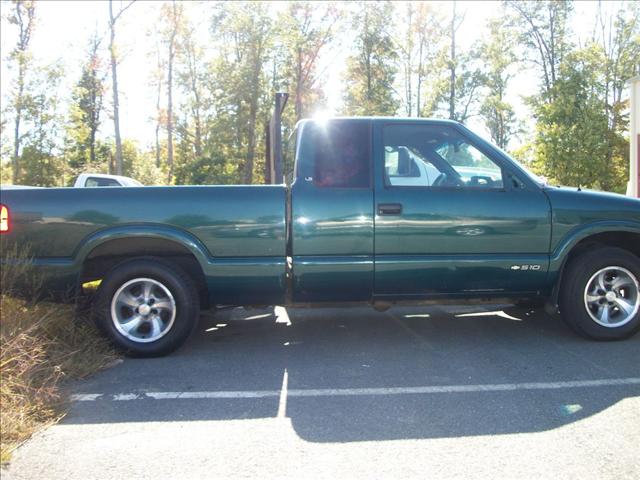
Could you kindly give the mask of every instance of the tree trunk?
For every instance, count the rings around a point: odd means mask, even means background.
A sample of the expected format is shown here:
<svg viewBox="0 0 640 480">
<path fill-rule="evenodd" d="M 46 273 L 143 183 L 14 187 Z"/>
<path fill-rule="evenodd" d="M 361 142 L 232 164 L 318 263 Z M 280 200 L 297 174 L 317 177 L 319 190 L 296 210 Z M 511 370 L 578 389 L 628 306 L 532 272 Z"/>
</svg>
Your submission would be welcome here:
<svg viewBox="0 0 640 480">
<path fill-rule="evenodd" d="M 256 88 L 252 93 L 249 106 L 249 117 L 247 141 L 248 142 L 247 153 L 243 170 L 243 184 L 253 184 L 253 172 L 256 143 L 256 132 L 255 132 L 257 112 L 258 94 L 259 89 Z M 259 69 L 255 79 L 259 79 Z"/>
<path fill-rule="evenodd" d="M 196 57 L 195 47 L 192 43 L 189 47 L 189 67 L 191 79 L 191 86 L 194 97 L 194 106 L 193 110 L 195 126 L 195 135 L 194 146 L 196 158 L 198 161 L 202 156 L 202 137 L 201 114 L 201 101 L 198 83 L 197 58 Z"/>
<path fill-rule="evenodd" d="M 155 138 L 155 147 L 156 167 L 160 168 L 161 164 L 160 139 L 161 119 L 160 111 L 162 95 L 162 86 L 164 74 L 162 70 L 161 53 L 162 52 L 156 38 L 157 70 L 157 79 L 158 83 L 157 87 L 156 106 L 156 115 Z"/>
<path fill-rule="evenodd" d="M 96 131 L 94 127 L 91 128 L 90 137 L 90 161 L 93 169 L 94 165 L 95 167 L 96 159 L 95 149 L 96 137 Z"/>
<path fill-rule="evenodd" d="M 302 83 L 303 79 L 302 68 L 302 49 L 299 47 L 297 51 L 296 85 L 295 98 L 295 108 L 296 124 L 302 117 L 302 92 L 303 88 Z"/>
<path fill-rule="evenodd" d="M 451 120 L 455 120 L 455 100 L 456 90 L 455 86 L 456 78 L 456 67 L 455 60 L 456 62 L 455 43 L 455 30 L 456 8 L 456 3 L 455 1 L 451 4 L 453 5 L 451 25 L 451 46 L 450 69 L 450 87 L 449 110 L 449 117 Z"/>
<path fill-rule="evenodd" d="M 24 99 L 25 80 L 27 68 L 26 62 L 27 62 L 26 54 L 29 45 L 34 23 L 35 13 L 34 3 L 26 5 L 22 2 L 15 2 L 15 12 L 19 29 L 19 34 L 18 43 L 16 47 L 18 64 L 18 93 L 15 99 L 15 110 L 16 114 L 14 122 L 14 149 L 12 161 L 12 180 L 15 185 L 20 181 L 20 145 L 21 141 L 20 132 Z M 27 18 L 22 18 L 25 13 Z"/>
<path fill-rule="evenodd" d="M 122 149 L 122 145 L 120 133 L 119 114 L 119 103 L 117 77 L 117 64 L 115 52 L 115 25 L 116 19 L 113 14 L 113 0 L 109 0 L 110 30 L 110 44 L 109 46 L 111 62 L 112 81 L 113 101 L 113 108 L 114 128 L 116 148 L 115 157 L 115 170 L 117 175 L 123 175 Z"/>
<path fill-rule="evenodd" d="M 407 42 L 405 46 L 405 87 L 406 109 L 408 117 L 412 116 L 413 109 L 412 86 L 412 77 L 413 67 L 412 62 L 413 44 L 412 40 L 413 14 L 413 7 L 409 2 L 408 7 L 408 12 L 407 27 L 408 33 L 406 38 Z"/>
<path fill-rule="evenodd" d="M 167 163 L 169 168 L 168 175 L 168 183 L 171 184 L 173 177 L 174 158 L 173 139 L 173 108 L 172 95 L 173 73 L 173 64 L 175 53 L 175 39 L 177 31 L 176 4 L 174 0 L 173 5 L 173 28 L 169 43 L 168 68 L 167 91 L 167 138 L 168 142 L 167 147 Z"/>
<path fill-rule="evenodd" d="M 22 64 L 19 73 L 19 78 L 18 97 L 16 100 L 16 113 L 14 129 L 14 153 L 12 165 L 13 170 L 12 175 L 13 184 L 17 184 L 19 180 L 19 169 L 20 127 L 22 111 L 22 99 L 24 88 L 24 70 Z"/>
<path fill-rule="evenodd" d="M 260 73 L 262 69 L 262 48 L 257 48 L 253 62 L 252 83 L 255 87 L 252 92 L 249 103 L 248 133 L 247 138 L 247 154 L 243 170 L 243 183 L 248 184 L 253 184 L 253 173 L 256 144 L 256 127 L 258 103 L 260 88 Z M 281 179 L 276 180 L 281 182 Z"/>
<path fill-rule="evenodd" d="M 158 118 L 157 118 L 155 130 L 155 144 L 156 166 L 159 168 L 161 164 L 160 149 L 160 108 L 161 86 L 161 80 L 160 80 L 158 89 L 158 93 L 156 109 Z"/>
<path fill-rule="evenodd" d="M 419 56 L 417 73 L 416 94 L 416 117 L 422 117 L 421 98 L 422 74 L 423 64 L 423 53 L 424 41 L 421 37 L 420 39 Z"/>
</svg>

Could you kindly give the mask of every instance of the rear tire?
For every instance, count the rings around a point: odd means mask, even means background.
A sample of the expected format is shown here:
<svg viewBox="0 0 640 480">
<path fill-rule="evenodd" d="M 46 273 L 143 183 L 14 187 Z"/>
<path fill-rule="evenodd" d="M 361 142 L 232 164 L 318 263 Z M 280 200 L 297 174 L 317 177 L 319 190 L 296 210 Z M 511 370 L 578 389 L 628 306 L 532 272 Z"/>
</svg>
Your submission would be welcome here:
<svg viewBox="0 0 640 480">
<path fill-rule="evenodd" d="M 114 345 L 130 356 L 141 357 L 150 357 L 166 355 L 180 347 L 190 335 L 196 326 L 199 315 L 199 299 L 196 287 L 190 277 L 176 265 L 156 258 L 141 258 L 124 262 L 113 268 L 103 279 L 96 296 L 94 315 L 97 327 L 111 340 Z"/>
<path fill-rule="evenodd" d="M 582 335 L 595 340 L 618 340 L 630 337 L 640 329 L 640 259 L 626 250 L 613 247 L 601 247 L 572 259 L 565 270 L 560 291 L 559 304 L 562 318 L 573 330 Z"/>
</svg>

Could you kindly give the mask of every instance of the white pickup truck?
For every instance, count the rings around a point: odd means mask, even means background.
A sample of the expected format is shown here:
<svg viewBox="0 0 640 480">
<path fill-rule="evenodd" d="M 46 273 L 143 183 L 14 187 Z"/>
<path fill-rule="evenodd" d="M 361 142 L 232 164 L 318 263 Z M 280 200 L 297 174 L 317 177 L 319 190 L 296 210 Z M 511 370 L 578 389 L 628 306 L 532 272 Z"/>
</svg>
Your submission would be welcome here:
<svg viewBox="0 0 640 480">
<path fill-rule="evenodd" d="M 95 173 L 83 173 L 78 176 L 74 183 L 73 188 L 102 187 L 139 187 L 144 185 L 133 178 L 123 176 Z M 0 189 L 5 190 L 26 189 L 43 188 L 41 187 L 26 185 L 14 185 L 5 184 L 0 185 Z"/>
<path fill-rule="evenodd" d="M 143 186 L 143 184 L 136 180 L 129 177 L 114 175 L 94 173 L 83 173 L 78 176 L 74 184 L 74 188 L 95 187 L 136 187 Z"/>
</svg>

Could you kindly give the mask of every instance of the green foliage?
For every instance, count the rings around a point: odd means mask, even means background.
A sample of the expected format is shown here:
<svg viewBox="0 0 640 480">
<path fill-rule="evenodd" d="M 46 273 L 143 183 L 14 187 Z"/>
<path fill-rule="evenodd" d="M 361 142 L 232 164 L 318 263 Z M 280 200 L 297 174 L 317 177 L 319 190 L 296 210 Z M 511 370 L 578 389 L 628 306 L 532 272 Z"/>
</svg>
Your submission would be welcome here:
<svg viewBox="0 0 640 480">
<path fill-rule="evenodd" d="M 98 53 L 99 41 L 95 33 L 90 42 L 88 56 L 82 69 L 82 73 L 72 93 L 68 124 L 66 125 L 65 154 L 69 171 L 73 175 L 88 171 L 108 171 L 109 165 L 110 151 L 96 138 L 101 124 L 105 89 L 104 79 L 106 74 Z"/>
<path fill-rule="evenodd" d="M 321 54 L 331 45 L 344 12 L 332 3 L 314 4 L 307 2 L 290 2 L 278 19 L 277 26 L 278 44 L 276 48 L 278 68 L 276 81 L 290 92 L 292 107 L 285 114 L 291 116 L 290 125 L 300 120 L 323 108 L 326 102 L 325 94 L 319 83 L 320 77 L 318 66 Z"/>
<path fill-rule="evenodd" d="M 122 143 L 123 159 L 123 173 L 127 176 L 134 178 L 145 185 L 162 185 L 166 183 L 167 174 L 166 170 L 156 165 L 154 156 L 152 151 L 142 152 L 135 141 L 128 139 L 124 139 Z"/>
<path fill-rule="evenodd" d="M 399 105 L 393 86 L 397 71 L 397 54 L 394 48 L 391 32 L 392 4 L 386 1 L 378 2 L 362 2 L 358 4 L 360 11 L 353 16 L 353 28 L 358 31 L 355 43 L 355 52 L 347 61 L 345 104 L 344 108 L 347 115 L 395 115 Z"/>
<path fill-rule="evenodd" d="M 223 170 L 230 171 L 238 182 L 249 184 L 262 178 L 264 153 L 261 147 L 265 123 L 270 107 L 264 94 L 266 79 L 264 68 L 273 40 L 272 21 L 267 10 L 267 4 L 254 2 L 225 2 L 215 6 L 211 28 L 216 34 L 218 55 L 211 66 L 211 77 L 214 86 L 213 95 L 214 108 L 217 115 L 206 126 L 217 133 L 208 140 L 204 156 L 214 159 L 223 158 L 234 166 Z"/>
<path fill-rule="evenodd" d="M 12 183 L 12 178 L 13 174 L 11 162 L 2 160 L 0 164 L 0 184 L 4 185 Z"/>
<path fill-rule="evenodd" d="M 432 83 L 423 111 L 424 115 L 448 118 L 463 123 L 476 114 L 480 98 L 479 94 L 483 79 L 483 75 L 480 66 L 484 61 L 484 52 L 480 49 L 474 47 L 468 50 L 461 50 L 458 44 L 458 30 L 464 27 L 464 16 L 456 12 L 456 2 L 450 2 L 452 11 L 446 27 L 443 21 L 440 27 L 442 40 L 445 42 L 440 53 L 429 66 L 435 73 Z"/>
<path fill-rule="evenodd" d="M 440 98 L 446 87 L 446 82 L 441 73 L 446 67 L 447 55 L 446 34 L 443 27 L 444 23 L 440 10 L 430 3 L 424 2 L 407 2 L 400 10 L 400 16 L 396 30 L 395 47 L 398 51 L 401 66 L 402 96 L 401 100 L 404 113 L 408 116 L 430 116 L 435 108 L 436 98 Z"/>
<path fill-rule="evenodd" d="M 61 157 L 40 149 L 34 144 L 29 144 L 24 147 L 22 151 L 20 164 L 22 169 L 21 182 L 27 185 L 38 186 L 64 186 L 64 164 Z"/>
<path fill-rule="evenodd" d="M 540 94 L 529 99 L 537 119 L 534 166 L 537 170 L 556 182 L 624 193 L 628 172 L 628 142 L 626 135 L 628 124 L 627 105 L 623 97 L 626 80 L 638 72 L 640 54 L 639 5 L 630 5 L 619 10 L 609 22 L 601 18 L 596 19 L 601 38 L 599 42 L 595 34 L 591 42 L 584 47 L 567 53 L 560 59 L 549 87 L 544 83 Z M 552 72 L 550 62 L 546 71 Z M 567 41 L 563 43 L 566 53 Z"/>
<path fill-rule="evenodd" d="M 33 68 L 29 87 L 23 97 L 23 116 L 25 132 L 21 137 L 22 150 L 20 154 L 19 169 L 19 179 L 21 183 L 37 186 L 62 186 L 64 182 L 64 162 L 60 155 L 59 139 L 60 135 L 59 128 L 62 123 L 59 107 L 60 98 L 58 90 L 63 73 L 61 68 L 55 67 Z"/>
<path fill-rule="evenodd" d="M 554 85 L 565 57 L 572 49 L 568 24 L 573 5 L 571 0 L 506 0 L 505 3 L 514 14 L 509 20 L 518 36 L 518 43 L 523 47 L 526 54 L 525 59 L 534 65 L 540 75 L 543 91 L 548 101 L 553 98 L 552 88 Z"/>
<path fill-rule="evenodd" d="M 157 142 L 149 147 L 123 140 L 123 173 L 148 184 L 210 184 L 259 183 L 263 181 L 265 127 L 272 112 L 275 91 L 286 91 L 291 95 L 283 118 L 285 151 L 292 150 L 288 137 L 297 121 L 326 108 L 328 94 L 324 81 L 340 47 L 349 48 L 344 78 L 343 115 L 393 115 L 449 117 L 463 122 L 479 114 L 496 145 L 506 148 L 518 132 L 513 106 L 507 101 L 516 69 L 528 68 L 540 81 L 539 89 L 526 100 L 538 125 L 514 154 L 530 167 L 557 182 L 618 191 L 623 191 L 628 159 L 628 106 L 625 80 L 640 73 L 640 3 L 628 2 L 612 15 L 604 7 L 593 21 L 593 35 L 576 47 L 569 30 L 573 3 L 559 0 L 529 1 L 505 1 L 505 14 L 488 23 L 487 36 L 471 48 L 463 48 L 455 37 L 458 30 L 466 28 L 464 6 L 456 13 L 455 4 L 372 2 L 335 3 L 291 2 L 275 10 L 268 2 L 162 3 L 154 29 L 156 70 L 149 74 L 149 88 L 156 102 L 156 111 L 148 114 L 156 123 Z M 28 47 L 35 28 L 35 2 L 16 1 L 6 18 L 16 35 L 15 46 L 4 59 L 15 79 L 4 92 L 1 130 L 2 183 L 14 181 L 36 185 L 70 185 L 75 175 L 86 171 L 115 172 L 115 149 L 111 127 L 104 129 L 111 106 L 104 103 L 107 70 L 101 63 L 97 37 L 91 38 L 81 74 L 69 93 L 58 91 L 63 71 L 41 65 Z M 198 15 L 210 26 L 208 38 L 200 38 Z M 172 97 L 169 109 L 169 64 L 172 72 Z M 293 154 L 285 156 L 290 168 Z"/>
<path fill-rule="evenodd" d="M 502 18 L 494 18 L 489 21 L 489 38 L 484 41 L 481 47 L 481 54 L 485 64 L 482 80 L 485 90 L 480 112 L 491 135 L 492 141 L 505 150 L 515 130 L 515 113 L 513 108 L 505 99 L 509 82 L 513 76 L 513 68 L 517 59 L 513 50 L 514 40 L 511 30 L 506 29 Z"/>
<path fill-rule="evenodd" d="M 536 155 L 535 164 L 538 170 L 551 180 L 566 185 L 585 186 L 604 190 L 623 191 L 626 179 L 624 159 L 617 157 L 609 158 L 610 144 L 607 138 L 614 133 L 609 130 L 607 114 L 603 107 L 602 86 L 598 81 L 598 66 L 603 63 L 602 54 L 595 48 L 588 48 L 569 54 L 560 68 L 554 85 L 548 94 L 552 101 L 543 97 L 534 107 L 537 121 Z"/>
</svg>

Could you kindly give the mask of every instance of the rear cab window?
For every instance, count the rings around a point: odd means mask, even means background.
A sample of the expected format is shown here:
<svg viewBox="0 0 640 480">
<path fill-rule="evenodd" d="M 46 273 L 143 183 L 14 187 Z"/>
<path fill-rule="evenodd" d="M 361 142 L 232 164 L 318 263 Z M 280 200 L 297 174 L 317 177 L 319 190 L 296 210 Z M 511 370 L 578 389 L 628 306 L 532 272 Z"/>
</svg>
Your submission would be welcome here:
<svg viewBox="0 0 640 480">
<path fill-rule="evenodd" d="M 310 126 L 309 138 L 313 147 L 310 160 L 312 161 L 313 182 L 316 187 L 323 188 L 370 188 L 371 184 L 370 125 L 365 122 L 358 122 L 338 119 L 325 122 L 315 122 Z"/>
<path fill-rule="evenodd" d="M 121 186 L 119 182 L 113 179 L 96 177 L 90 177 L 86 180 L 85 185 L 87 187 L 117 187 Z"/>
</svg>

